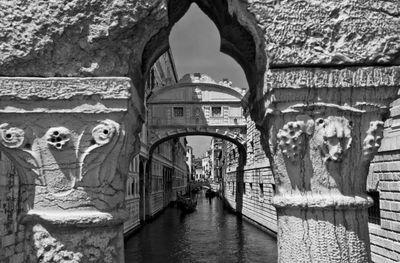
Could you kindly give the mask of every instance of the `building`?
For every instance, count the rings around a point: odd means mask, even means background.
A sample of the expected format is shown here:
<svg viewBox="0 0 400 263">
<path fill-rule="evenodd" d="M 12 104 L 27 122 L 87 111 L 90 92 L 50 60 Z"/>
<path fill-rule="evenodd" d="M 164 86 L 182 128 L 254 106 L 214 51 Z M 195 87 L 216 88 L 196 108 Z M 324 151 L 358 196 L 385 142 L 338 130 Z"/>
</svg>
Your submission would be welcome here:
<svg viewBox="0 0 400 263">
<path fill-rule="evenodd" d="M 129 217 L 124 226 L 124 231 L 127 235 L 135 230 L 147 219 L 154 217 L 160 212 L 172 201 L 176 200 L 176 192 L 186 192 L 188 168 L 186 164 L 186 156 L 187 142 L 184 137 L 167 141 L 160 144 L 150 154 L 149 138 L 148 115 L 149 113 L 146 107 L 146 118 L 143 124 L 141 133 L 139 134 L 140 142 L 140 152 L 132 158 L 129 166 L 129 170 L 126 188 L 126 208 L 129 212 Z M 153 90 L 164 86 L 171 85 L 177 82 L 177 75 L 172 55 L 170 49 L 155 62 L 150 71 L 149 77 L 146 83 L 145 98 L 149 97 Z"/>
<path fill-rule="evenodd" d="M 211 176 L 211 152 L 209 149 L 201 159 L 202 161 L 202 174 L 204 175 L 204 179 L 205 179 L 209 180 Z"/>
<path fill-rule="evenodd" d="M 188 171 L 190 180 L 191 181 L 195 180 L 195 172 L 194 165 L 193 160 L 194 162 L 193 148 L 191 146 L 187 146 L 186 149 L 186 163 L 188 167 Z"/>
</svg>

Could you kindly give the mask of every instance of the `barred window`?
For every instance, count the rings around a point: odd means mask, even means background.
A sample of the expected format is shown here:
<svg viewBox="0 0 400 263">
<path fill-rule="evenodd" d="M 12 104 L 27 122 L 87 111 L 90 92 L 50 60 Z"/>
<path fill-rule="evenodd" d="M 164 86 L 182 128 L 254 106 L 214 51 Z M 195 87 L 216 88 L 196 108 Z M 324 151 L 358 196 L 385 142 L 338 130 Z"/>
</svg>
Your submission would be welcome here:
<svg viewBox="0 0 400 263">
<path fill-rule="evenodd" d="M 183 117 L 184 114 L 183 107 L 174 107 L 173 109 L 174 117 Z"/>
<path fill-rule="evenodd" d="M 221 107 L 212 107 L 212 116 L 215 117 L 221 117 L 222 115 L 222 111 Z"/>
<path fill-rule="evenodd" d="M 369 222 L 371 223 L 380 225 L 380 202 L 379 191 L 368 191 L 369 196 L 373 199 L 373 203 L 374 202 L 372 206 L 368 208 L 368 214 Z"/>
</svg>

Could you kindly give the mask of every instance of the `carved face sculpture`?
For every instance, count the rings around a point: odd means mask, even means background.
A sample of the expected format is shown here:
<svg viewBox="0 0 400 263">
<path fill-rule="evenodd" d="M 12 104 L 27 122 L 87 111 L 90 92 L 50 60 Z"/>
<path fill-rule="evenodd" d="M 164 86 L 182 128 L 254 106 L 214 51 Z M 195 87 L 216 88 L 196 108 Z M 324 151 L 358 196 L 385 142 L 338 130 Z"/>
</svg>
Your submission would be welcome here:
<svg viewBox="0 0 400 263">
<path fill-rule="evenodd" d="M 384 123 L 381 121 L 370 122 L 370 126 L 367 132 L 366 131 L 367 134 L 363 142 L 363 155 L 365 160 L 372 160 L 373 156 L 377 153 L 378 150 L 381 145 L 381 143 L 383 136 Z"/>
<path fill-rule="evenodd" d="M 317 127 L 316 128 L 318 136 L 322 137 L 321 144 L 320 142 L 321 151 L 324 161 L 331 161 L 338 162 L 342 161 L 344 155 L 346 151 L 350 148 L 352 139 L 351 136 L 351 131 L 352 129 L 351 124 L 346 118 L 342 117 L 329 117 L 326 119 L 317 119 L 316 123 Z"/>
</svg>

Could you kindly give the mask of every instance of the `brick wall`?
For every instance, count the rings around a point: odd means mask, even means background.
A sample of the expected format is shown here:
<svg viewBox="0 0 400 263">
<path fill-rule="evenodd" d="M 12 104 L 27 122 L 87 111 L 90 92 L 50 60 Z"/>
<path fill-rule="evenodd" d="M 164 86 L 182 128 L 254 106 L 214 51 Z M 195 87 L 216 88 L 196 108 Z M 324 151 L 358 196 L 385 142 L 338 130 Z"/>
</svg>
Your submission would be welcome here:
<svg viewBox="0 0 400 263">
<path fill-rule="evenodd" d="M 384 147 L 383 150 L 375 159 L 370 168 L 370 172 L 367 183 L 367 190 L 369 191 L 374 190 L 379 192 L 380 224 L 370 223 L 369 225 L 371 244 L 372 262 L 400 262 L 400 151 L 385 151 Z M 389 136 L 389 141 L 391 140 Z"/>
</svg>

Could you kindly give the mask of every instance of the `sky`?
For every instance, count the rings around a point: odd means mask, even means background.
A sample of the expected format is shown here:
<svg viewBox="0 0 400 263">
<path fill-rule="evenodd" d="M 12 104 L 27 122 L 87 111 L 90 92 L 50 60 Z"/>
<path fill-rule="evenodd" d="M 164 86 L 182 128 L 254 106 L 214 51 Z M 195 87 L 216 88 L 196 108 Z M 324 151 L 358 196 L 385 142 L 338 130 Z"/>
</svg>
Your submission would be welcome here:
<svg viewBox="0 0 400 263">
<path fill-rule="evenodd" d="M 177 71 L 179 78 L 188 73 L 204 73 L 210 76 L 218 82 L 224 78 L 227 78 L 232 81 L 232 85 L 243 88 L 248 88 L 247 82 L 243 71 L 240 65 L 231 57 L 220 52 L 220 36 L 218 30 L 213 22 L 198 8 L 196 4 L 192 4 L 187 13 L 176 23 L 172 29 L 169 40 Z M 187 139 L 190 145 L 193 147 L 194 155 L 200 157 L 209 148 L 211 137 L 203 136 L 188 136 Z"/>
</svg>

